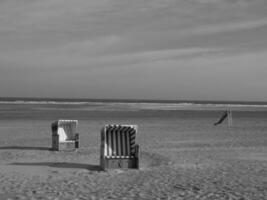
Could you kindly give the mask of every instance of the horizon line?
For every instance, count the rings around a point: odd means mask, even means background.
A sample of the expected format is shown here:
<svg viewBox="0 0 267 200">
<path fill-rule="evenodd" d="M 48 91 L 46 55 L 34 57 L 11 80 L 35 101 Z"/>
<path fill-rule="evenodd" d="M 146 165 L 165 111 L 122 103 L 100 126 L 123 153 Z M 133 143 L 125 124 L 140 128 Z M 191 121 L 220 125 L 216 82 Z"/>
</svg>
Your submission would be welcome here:
<svg viewBox="0 0 267 200">
<path fill-rule="evenodd" d="M 52 100 L 61 102 L 62 101 L 67 101 L 65 100 L 74 101 L 78 101 L 84 102 L 82 101 L 97 102 L 101 101 L 106 102 L 112 102 L 133 103 L 138 102 L 151 103 L 155 102 L 156 103 L 189 103 L 187 102 L 196 103 L 217 103 L 228 104 L 226 103 L 235 104 L 245 103 L 252 104 L 266 104 L 267 102 L 267 101 L 247 101 L 241 100 L 243 101 L 235 100 L 202 100 L 196 99 L 198 100 L 186 99 L 143 99 L 135 98 L 137 99 L 117 98 L 80 98 L 60 97 L 1 97 L 0 95 L 0 101 L 3 100 L 17 101 L 20 100 L 33 100 L 40 101 L 44 100 L 47 101 L 52 101 Z"/>
</svg>

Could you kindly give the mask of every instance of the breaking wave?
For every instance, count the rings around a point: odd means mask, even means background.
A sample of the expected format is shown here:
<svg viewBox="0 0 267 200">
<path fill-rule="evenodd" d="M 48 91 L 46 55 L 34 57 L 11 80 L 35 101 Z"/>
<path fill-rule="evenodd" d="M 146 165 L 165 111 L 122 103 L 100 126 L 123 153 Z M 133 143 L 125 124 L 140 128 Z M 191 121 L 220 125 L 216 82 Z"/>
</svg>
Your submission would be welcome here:
<svg viewBox="0 0 267 200">
<path fill-rule="evenodd" d="M 103 100 L 104 101 L 99 100 L 91 101 L 78 101 L 70 100 L 72 101 L 41 100 L 0 100 L 0 104 L 11 104 L 24 105 L 22 104 L 29 105 L 68 105 L 88 107 L 93 106 L 93 107 L 97 106 L 99 108 L 103 108 L 109 110 L 186 110 L 213 110 L 229 108 L 236 109 L 245 109 L 243 108 L 252 109 L 260 109 L 267 108 L 267 104 L 261 103 L 257 104 L 247 103 L 223 103 L 211 102 L 207 103 L 203 102 L 199 103 L 191 102 L 179 102 L 177 103 L 173 102 L 169 103 L 163 102 L 120 102 L 110 102 Z"/>
</svg>

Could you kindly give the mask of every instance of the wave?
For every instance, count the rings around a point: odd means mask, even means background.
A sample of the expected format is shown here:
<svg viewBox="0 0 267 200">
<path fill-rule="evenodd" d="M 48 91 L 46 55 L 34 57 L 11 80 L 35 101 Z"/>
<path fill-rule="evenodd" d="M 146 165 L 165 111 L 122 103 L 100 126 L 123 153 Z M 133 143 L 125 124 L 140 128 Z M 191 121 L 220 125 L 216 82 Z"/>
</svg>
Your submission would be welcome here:
<svg viewBox="0 0 267 200">
<path fill-rule="evenodd" d="M 22 101 L 18 100 L 20 101 L 0 101 L 0 104 L 54 104 L 59 105 L 63 104 L 62 105 L 66 104 L 75 105 L 87 104 L 90 102 L 70 102 L 54 101 Z"/>
<path fill-rule="evenodd" d="M 138 103 L 134 104 L 132 103 L 128 106 L 134 108 L 138 108 L 142 110 L 222 110 L 230 108 L 230 109 L 237 110 L 256 110 L 267 109 L 267 104 L 226 104 L 206 103 L 200 103 L 202 104 L 196 103 Z"/>
<path fill-rule="evenodd" d="M 235 104 L 227 103 L 204 103 L 206 102 L 200 103 L 189 102 L 173 103 L 166 103 L 162 102 L 158 103 L 146 102 L 115 102 L 97 101 L 99 102 L 93 101 L 39 101 L 21 100 L 9 101 L 1 100 L 0 104 L 15 104 L 20 105 L 18 104 L 33 105 L 68 105 L 79 106 L 77 105 L 86 106 L 101 106 L 107 109 L 116 109 L 121 110 L 119 109 L 140 110 L 169 110 L 192 109 L 212 109 L 239 108 L 267 108 L 267 104 L 247 104 L 245 103 L 239 104 L 233 103 Z"/>
</svg>

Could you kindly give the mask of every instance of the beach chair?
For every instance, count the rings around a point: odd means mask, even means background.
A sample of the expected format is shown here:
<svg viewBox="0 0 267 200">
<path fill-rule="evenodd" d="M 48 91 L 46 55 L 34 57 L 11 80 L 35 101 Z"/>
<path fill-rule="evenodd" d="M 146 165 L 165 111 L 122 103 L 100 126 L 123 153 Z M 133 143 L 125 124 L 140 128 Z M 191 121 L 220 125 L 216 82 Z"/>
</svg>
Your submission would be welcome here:
<svg viewBox="0 0 267 200">
<path fill-rule="evenodd" d="M 136 125 L 105 125 L 101 131 L 101 136 L 100 159 L 100 165 L 103 170 L 114 168 L 132 168 L 139 169 L 139 145 L 135 144 L 136 141 L 137 127 Z"/>
<path fill-rule="evenodd" d="M 76 131 L 78 123 L 78 120 L 59 120 L 57 121 L 56 121 L 51 124 L 52 134 L 52 150 L 56 151 L 65 150 L 73 150 L 79 148 L 79 135 Z"/>
</svg>

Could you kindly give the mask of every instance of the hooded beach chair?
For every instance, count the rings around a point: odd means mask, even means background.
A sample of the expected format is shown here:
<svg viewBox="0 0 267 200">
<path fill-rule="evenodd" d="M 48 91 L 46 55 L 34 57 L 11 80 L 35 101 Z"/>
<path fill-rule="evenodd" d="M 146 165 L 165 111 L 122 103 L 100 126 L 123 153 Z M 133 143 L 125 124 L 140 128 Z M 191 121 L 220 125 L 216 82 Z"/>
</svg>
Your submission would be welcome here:
<svg viewBox="0 0 267 200">
<path fill-rule="evenodd" d="M 73 150 L 79 148 L 79 134 L 75 131 L 77 131 L 78 120 L 59 120 L 57 121 L 56 121 L 51 124 L 52 134 L 52 150 L 56 151 L 63 150 Z"/>
<path fill-rule="evenodd" d="M 100 165 L 103 170 L 114 168 L 134 168 L 139 169 L 139 147 L 136 143 L 137 125 L 105 125 L 101 131 L 101 136 L 100 159 Z"/>
</svg>

